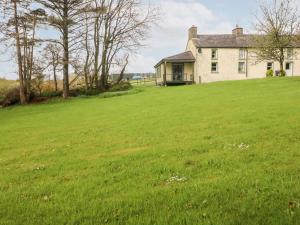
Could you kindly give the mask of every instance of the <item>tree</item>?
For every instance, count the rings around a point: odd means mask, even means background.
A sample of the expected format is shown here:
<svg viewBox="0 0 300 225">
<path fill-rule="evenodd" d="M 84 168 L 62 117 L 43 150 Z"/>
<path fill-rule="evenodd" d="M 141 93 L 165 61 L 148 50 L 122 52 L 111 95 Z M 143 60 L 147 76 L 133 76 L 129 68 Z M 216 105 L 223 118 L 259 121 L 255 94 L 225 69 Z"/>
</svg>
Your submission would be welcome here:
<svg viewBox="0 0 300 225">
<path fill-rule="evenodd" d="M 42 93 L 44 82 L 45 77 L 44 72 L 45 69 L 42 64 L 44 64 L 43 63 L 39 61 L 35 61 L 32 66 L 32 72 L 33 80 L 32 85 L 36 92 L 38 92 L 40 97 L 42 94 Z"/>
<path fill-rule="evenodd" d="M 147 36 L 151 26 L 158 19 L 158 13 L 157 9 L 151 7 L 145 8 L 145 5 L 141 2 L 137 0 L 109 0 L 106 6 L 106 12 L 103 16 L 103 27 L 102 32 L 103 42 L 102 46 L 101 75 L 100 85 L 102 89 L 106 89 L 110 68 L 116 63 L 114 62 L 118 55 L 127 52 L 133 52 L 140 47 Z"/>
<path fill-rule="evenodd" d="M 51 68 L 53 75 L 53 79 L 56 93 L 58 90 L 58 79 L 57 74 L 59 67 L 61 64 L 61 49 L 59 45 L 54 43 L 50 43 L 45 47 L 44 52 L 44 56 L 47 61 L 47 67 L 51 67 Z"/>
<path fill-rule="evenodd" d="M 24 2 L 20 2 L 16 0 L 7 0 L 5 1 L 0 3 L 0 9 L 2 9 L 1 13 L 2 17 L 1 31 L 3 32 L 4 38 L 2 38 L 2 41 L 7 41 L 11 42 L 11 46 L 15 46 L 15 50 L 18 68 L 20 98 L 21 104 L 26 104 L 27 102 L 25 90 L 24 77 L 21 48 L 21 41 L 19 27 L 19 20 L 20 8 L 25 7 L 27 7 L 27 1 L 24 5 Z"/>
<path fill-rule="evenodd" d="M 1 24 L 2 40 L 6 42 L 9 47 L 15 47 L 15 55 L 17 60 L 19 81 L 20 99 L 21 104 L 26 104 L 30 99 L 31 89 L 31 85 L 32 67 L 33 63 L 36 40 L 36 31 L 38 20 L 45 15 L 45 11 L 41 9 L 32 9 L 31 1 L 8 0 L 0 2 L 0 9 L 2 9 L 1 13 L 2 17 Z"/>
<path fill-rule="evenodd" d="M 280 63 L 280 73 L 283 77 L 285 73 L 284 68 L 284 62 L 287 56 L 288 49 L 292 50 L 296 41 L 299 30 L 300 25 L 299 12 L 296 7 L 296 2 L 292 0 L 268 0 L 260 4 L 260 9 L 261 13 L 257 16 L 256 21 L 255 27 L 258 34 L 255 38 L 255 40 L 257 47 L 255 51 L 258 61 L 269 60 L 273 60 Z"/>
<path fill-rule="evenodd" d="M 122 56 L 132 53 L 142 46 L 142 44 L 148 34 L 150 26 L 154 23 L 157 18 L 158 11 L 156 9 L 149 6 L 148 8 L 141 2 L 137 0 L 95 0 L 89 5 L 89 9 L 86 13 L 84 24 L 82 26 L 83 30 L 81 31 L 82 37 L 82 48 L 86 50 L 84 51 L 85 61 L 85 66 L 84 73 L 87 81 L 87 73 L 92 73 L 90 81 L 91 87 L 95 87 L 98 89 L 105 90 L 108 86 L 108 79 L 111 68 L 123 65 L 118 65 L 118 60 L 122 54 Z"/>
<path fill-rule="evenodd" d="M 124 61 L 125 61 L 123 65 L 123 67 L 117 80 L 117 84 L 119 84 L 124 78 L 125 71 L 128 65 L 129 61 L 129 57 L 128 53 L 125 57 Z"/>
<path fill-rule="evenodd" d="M 79 22 L 83 13 L 84 13 L 89 2 L 88 0 L 35 0 L 39 3 L 42 4 L 45 8 L 51 12 L 51 14 L 48 18 L 48 24 L 58 30 L 61 35 L 61 39 L 57 41 L 59 42 L 63 48 L 63 97 L 68 99 L 69 95 L 69 73 L 70 57 L 70 53 L 72 49 L 77 43 L 78 37 L 71 36 L 81 27 Z"/>
</svg>

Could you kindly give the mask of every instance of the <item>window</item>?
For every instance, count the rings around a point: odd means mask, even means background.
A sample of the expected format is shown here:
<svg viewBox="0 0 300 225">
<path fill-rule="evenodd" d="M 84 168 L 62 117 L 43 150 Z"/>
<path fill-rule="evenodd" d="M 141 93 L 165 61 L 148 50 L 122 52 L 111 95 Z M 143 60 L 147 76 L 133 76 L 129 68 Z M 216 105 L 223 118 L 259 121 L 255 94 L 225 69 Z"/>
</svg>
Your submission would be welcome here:
<svg viewBox="0 0 300 225">
<path fill-rule="evenodd" d="M 213 62 L 212 64 L 211 62 L 211 72 L 214 73 L 218 73 L 218 63 L 217 62 Z"/>
<path fill-rule="evenodd" d="M 212 49 L 212 54 L 211 55 L 213 60 L 216 60 L 218 57 L 218 50 L 216 49 Z"/>
<path fill-rule="evenodd" d="M 160 66 L 156 68 L 156 78 L 160 78 L 161 76 L 161 66 Z"/>
<path fill-rule="evenodd" d="M 246 50 L 244 49 L 240 49 L 239 52 L 239 59 L 241 60 L 245 60 L 246 58 Z"/>
<path fill-rule="evenodd" d="M 245 62 L 239 62 L 238 67 L 238 72 L 241 73 L 245 73 L 246 71 L 245 66 Z"/>
<path fill-rule="evenodd" d="M 273 62 L 268 62 L 267 65 L 267 71 L 272 70 L 273 70 Z"/>
<path fill-rule="evenodd" d="M 289 62 L 287 63 L 286 64 L 286 68 L 287 72 L 289 70 L 291 70 L 292 65 L 293 64 Z"/>
<path fill-rule="evenodd" d="M 288 49 L 287 52 L 287 59 L 292 59 L 293 57 L 293 49 Z"/>
<path fill-rule="evenodd" d="M 198 53 L 201 54 L 202 53 L 202 49 L 200 48 L 198 48 Z"/>
</svg>

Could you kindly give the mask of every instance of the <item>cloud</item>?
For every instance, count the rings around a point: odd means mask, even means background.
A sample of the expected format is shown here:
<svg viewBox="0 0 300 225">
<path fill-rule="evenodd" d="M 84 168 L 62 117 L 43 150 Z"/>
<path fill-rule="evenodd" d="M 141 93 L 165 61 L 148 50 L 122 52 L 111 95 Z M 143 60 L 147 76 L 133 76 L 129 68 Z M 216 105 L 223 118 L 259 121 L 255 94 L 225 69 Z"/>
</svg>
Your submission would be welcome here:
<svg viewBox="0 0 300 225">
<path fill-rule="evenodd" d="M 131 56 L 130 63 L 127 69 L 130 72 L 149 72 L 153 71 L 154 64 L 153 64 L 156 60 L 155 58 L 150 55 L 146 56 L 140 54 L 136 54 L 136 55 Z"/>
<path fill-rule="evenodd" d="M 222 18 L 216 13 L 199 2 L 195 0 L 186 1 L 166 0 L 159 0 L 156 5 L 160 8 L 161 18 L 157 25 L 151 31 L 150 37 L 146 43 L 147 47 L 140 50 L 138 58 L 140 60 L 131 60 L 130 65 L 129 72 L 146 72 L 153 71 L 153 67 L 161 58 L 184 51 L 187 43 L 188 33 L 188 29 L 193 25 L 197 25 L 199 33 L 226 33 L 230 32 L 233 26 L 226 18 Z M 141 61 L 142 58 L 145 62 Z M 139 63 L 143 65 L 142 67 Z"/>
</svg>

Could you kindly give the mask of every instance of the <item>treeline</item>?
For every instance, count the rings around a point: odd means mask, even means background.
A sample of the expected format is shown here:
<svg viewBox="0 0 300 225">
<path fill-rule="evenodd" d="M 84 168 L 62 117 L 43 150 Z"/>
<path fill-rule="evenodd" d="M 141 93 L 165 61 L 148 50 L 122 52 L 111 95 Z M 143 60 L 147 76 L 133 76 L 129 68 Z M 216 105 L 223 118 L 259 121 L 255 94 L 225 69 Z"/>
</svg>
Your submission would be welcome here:
<svg viewBox="0 0 300 225">
<path fill-rule="evenodd" d="M 17 0 L 2 0 L 0 4 L 1 16 L 0 20 L 1 46 L 11 50 L 16 61 L 19 84 L 19 92 L 21 105 L 29 102 L 33 87 L 33 82 L 38 85 L 43 81 L 46 69 L 50 73 L 54 84 L 54 88 L 57 92 L 59 88 L 58 82 L 60 73 L 63 78 L 62 92 L 64 98 L 68 98 L 70 94 L 70 74 L 74 75 L 73 80 L 80 76 L 84 81 L 85 90 L 93 90 L 106 91 L 110 86 L 108 80 L 111 70 L 118 70 L 120 74 L 117 82 L 122 81 L 128 62 L 130 53 L 136 51 L 143 43 L 148 34 L 150 28 L 155 22 L 157 18 L 157 10 L 137 0 Z"/>
</svg>

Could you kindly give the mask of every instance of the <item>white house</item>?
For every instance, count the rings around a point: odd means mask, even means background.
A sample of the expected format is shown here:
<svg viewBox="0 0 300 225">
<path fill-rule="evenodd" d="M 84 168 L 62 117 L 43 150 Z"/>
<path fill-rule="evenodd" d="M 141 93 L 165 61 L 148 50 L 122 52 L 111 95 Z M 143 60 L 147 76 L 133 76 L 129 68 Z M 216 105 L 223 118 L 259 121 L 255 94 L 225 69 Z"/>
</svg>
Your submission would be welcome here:
<svg viewBox="0 0 300 225">
<path fill-rule="evenodd" d="M 194 26 L 189 29 L 189 38 L 185 52 L 169 57 L 162 59 L 159 63 L 155 65 L 156 71 L 157 83 L 166 85 L 179 84 L 205 83 L 218 81 L 251 79 L 256 78 L 262 78 L 266 77 L 266 72 L 271 69 L 274 71 L 279 71 L 280 67 L 279 63 L 269 60 L 258 62 L 256 55 L 253 50 L 255 45 L 253 35 L 244 34 L 243 28 L 238 27 L 233 30 L 232 34 L 214 35 L 198 35 L 197 31 L 197 27 Z M 284 64 L 287 76 L 300 76 L 300 43 L 296 43 L 294 47 L 286 50 L 286 60 Z"/>
</svg>

